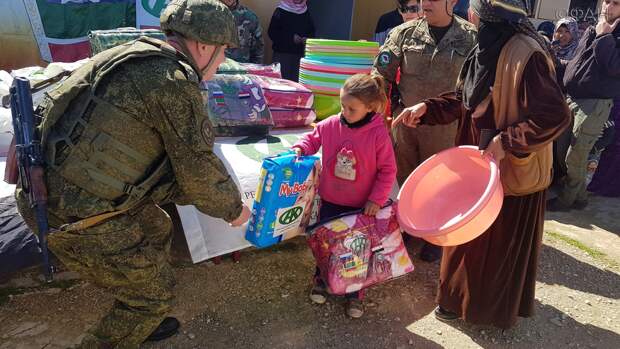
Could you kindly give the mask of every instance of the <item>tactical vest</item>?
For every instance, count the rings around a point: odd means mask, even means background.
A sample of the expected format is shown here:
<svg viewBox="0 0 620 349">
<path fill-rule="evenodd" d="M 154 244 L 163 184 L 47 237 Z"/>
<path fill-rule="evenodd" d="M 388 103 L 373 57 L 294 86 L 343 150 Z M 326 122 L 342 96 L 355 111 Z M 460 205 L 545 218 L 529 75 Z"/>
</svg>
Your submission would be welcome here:
<svg viewBox="0 0 620 349">
<path fill-rule="evenodd" d="M 102 199 L 110 200 L 117 211 L 130 208 L 147 196 L 164 175 L 172 172 L 170 161 L 166 155 L 161 138 L 153 129 L 112 101 L 103 100 L 98 93 L 98 86 L 107 75 L 128 60 L 156 56 L 165 57 L 179 63 L 188 79 L 199 81 L 196 72 L 175 49 L 163 41 L 144 37 L 137 40 L 105 51 L 95 56 L 52 91 L 47 94 L 36 112 L 43 117 L 39 130 L 44 148 L 46 165 L 69 182 Z"/>
</svg>

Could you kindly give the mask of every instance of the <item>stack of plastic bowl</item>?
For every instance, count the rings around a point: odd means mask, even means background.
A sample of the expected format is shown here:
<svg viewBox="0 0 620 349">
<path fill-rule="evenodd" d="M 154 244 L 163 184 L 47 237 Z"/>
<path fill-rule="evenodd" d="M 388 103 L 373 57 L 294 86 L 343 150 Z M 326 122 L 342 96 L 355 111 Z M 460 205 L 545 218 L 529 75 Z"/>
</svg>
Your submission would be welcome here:
<svg viewBox="0 0 620 349">
<path fill-rule="evenodd" d="M 497 164 L 488 157 L 482 155 L 475 146 L 461 146 L 442 151 L 424 162 L 407 178 L 398 195 L 398 218 L 401 228 L 411 235 L 422 238 L 436 245 L 443 246 L 454 246 L 466 243 L 476 238 L 483 233 L 493 224 L 501 209 L 503 201 L 503 190 Z"/>
<path fill-rule="evenodd" d="M 306 53 L 300 64 L 299 82 L 303 84 L 315 93 L 314 107 L 318 120 L 340 112 L 339 92 L 347 78 L 358 73 L 369 73 L 375 57 L 378 53 L 379 47 L 378 43 L 370 42 L 318 39 L 308 39 L 306 45 Z"/>
</svg>

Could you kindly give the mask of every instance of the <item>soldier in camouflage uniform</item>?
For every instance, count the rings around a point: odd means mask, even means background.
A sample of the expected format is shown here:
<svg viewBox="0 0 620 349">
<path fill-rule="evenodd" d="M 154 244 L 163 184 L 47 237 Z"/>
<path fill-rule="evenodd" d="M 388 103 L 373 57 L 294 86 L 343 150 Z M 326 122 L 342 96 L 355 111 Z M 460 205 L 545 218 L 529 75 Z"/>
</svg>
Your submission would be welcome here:
<svg viewBox="0 0 620 349">
<path fill-rule="evenodd" d="M 168 258 L 171 236 L 171 219 L 159 206 L 168 202 L 195 206 L 203 213 L 226 220 L 236 227 L 249 218 L 249 209 L 242 204 L 239 191 L 220 160 L 212 153 L 213 134 L 198 87 L 199 80 L 210 78 L 224 58 L 224 47 L 235 47 L 238 41 L 232 13 L 217 0 L 172 0 L 161 16 L 161 25 L 169 43 L 154 39 L 144 38 L 101 52 L 47 95 L 36 111 L 45 118 L 39 128 L 45 154 L 50 226 L 57 230 L 49 236 L 49 248 L 67 267 L 111 292 L 115 299 L 112 309 L 85 335 L 80 348 L 137 348 L 145 339 L 158 340 L 176 333 L 179 325 L 176 319 L 168 317 L 174 299 L 173 286 L 175 282 Z M 20 213 L 32 228 L 36 225 L 24 194 L 20 188 L 16 193 Z"/>
<path fill-rule="evenodd" d="M 425 17 L 408 22 L 393 28 L 374 63 L 373 72 L 382 75 L 390 84 L 395 83 L 398 69 L 401 73 L 401 80 L 397 86 L 400 97 L 400 106 L 393 111 L 396 116 L 406 107 L 412 106 L 427 98 L 435 97 L 443 92 L 454 90 L 461 67 L 469 51 L 474 47 L 476 39 L 476 26 L 451 13 L 457 0 L 421 1 Z M 401 185 L 413 170 L 426 159 L 438 152 L 454 145 L 457 126 L 456 122 L 449 125 L 407 127 L 402 124 L 396 125 L 392 131 L 398 170 L 397 181 Z M 423 260 L 431 261 L 438 258 L 439 249 L 426 245 L 421 254 Z"/>
<path fill-rule="evenodd" d="M 251 10 L 245 6 L 239 4 L 239 0 L 220 0 L 229 7 L 234 16 L 238 31 L 239 41 L 240 43 L 238 48 L 228 48 L 226 51 L 226 57 L 230 58 L 238 62 L 262 64 L 264 56 L 264 44 L 261 26 L 257 15 Z"/>
</svg>

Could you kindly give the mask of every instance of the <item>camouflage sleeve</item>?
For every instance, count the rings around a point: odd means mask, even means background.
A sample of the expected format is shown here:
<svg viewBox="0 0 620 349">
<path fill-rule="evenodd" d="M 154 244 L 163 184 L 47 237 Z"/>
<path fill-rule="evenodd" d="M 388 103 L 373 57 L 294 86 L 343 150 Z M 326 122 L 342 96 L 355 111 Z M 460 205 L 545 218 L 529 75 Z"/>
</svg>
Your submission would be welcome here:
<svg viewBox="0 0 620 349">
<path fill-rule="evenodd" d="M 255 30 L 253 34 L 254 37 L 253 44 L 250 51 L 250 62 L 258 64 L 263 64 L 264 60 L 264 45 L 262 29 L 257 17 L 256 16 L 255 26 L 256 24 Z"/>
<path fill-rule="evenodd" d="M 172 201 L 181 205 L 195 205 L 202 213 L 231 222 L 241 214 L 242 205 L 239 190 L 220 159 L 212 152 L 214 139 L 211 124 L 204 109 L 200 92 L 195 82 L 188 81 L 182 71 L 178 69 L 171 73 L 169 69 L 165 85 L 152 81 L 146 100 L 147 106 L 152 115 L 161 115 L 161 120 L 152 123 L 153 127 L 157 128 L 162 138 L 166 152 L 171 161 L 178 189 L 172 196 Z M 148 76 L 157 76 L 159 72 L 155 66 L 142 80 L 152 80 Z M 162 113 L 153 113 L 151 108 L 158 108 Z M 150 82 L 141 81 L 142 86 Z"/>
<path fill-rule="evenodd" d="M 379 53 L 375 59 L 372 71 L 372 73 L 382 75 L 388 83 L 385 85 L 390 86 L 396 82 L 397 73 L 402 61 L 401 35 L 402 31 L 398 30 L 398 27 L 391 31 L 387 39 L 381 48 Z"/>
</svg>

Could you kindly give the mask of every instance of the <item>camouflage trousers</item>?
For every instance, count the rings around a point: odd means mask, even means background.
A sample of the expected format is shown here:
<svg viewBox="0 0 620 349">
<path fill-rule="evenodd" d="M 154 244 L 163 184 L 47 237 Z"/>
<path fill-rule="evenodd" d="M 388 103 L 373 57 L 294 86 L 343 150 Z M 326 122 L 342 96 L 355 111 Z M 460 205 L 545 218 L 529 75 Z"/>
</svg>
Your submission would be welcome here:
<svg viewBox="0 0 620 349">
<path fill-rule="evenodd" d="M 168 260 L 171 238 L 172 219 L 162 209 L 152 203 L 133 210 L 128 214 L 122 214 L 82 231 L 66 232 L 55 232 L 48 237 L 49 249 L 71 270 L 77 272 L 85 279 L 111 292 L 115 299 L 112 309 L 94 326 L 87 333 L 78 348 L 137 348 L 158 326 L 170 310 L 174 299 L 173 290 L 175 282 L 172 269 Z M 28 213 L 23 214 L 22 204 L 19 209 L 28 224 L 31 220 Z M 18 197 L 18 204 L 25 202 Z"/>
<path fill-rule="evenodd" d="M 583 201 L 587 200 L 586 182 L 588 155 L 601 134 L 605 122 L 608 120 L 613 103 L 613 100 L 599 99 L 577 99 L 571 100 L 570 97 L 567 101 L 574 119 L 574 123 L 572 135 L 571 143 L 566 156 L 567 173 L 564 179 L 559 196 L 560 203 L 566 206 L 570 206 L 576 201 Z"/>
<path fill-rule="evenodd" d="M 441 151 L 454 146 L 457 128 L 457 122 L 446 125 L 435 125 L 431 126 L 425 125 L 421 125 L 415 128 L 411 128 L 399 123 L 392 132 L 397 168 L 397 180 L 399 185 L 402 185 L 411 172 L 424 161 L 433 155 Z"/>
</svg>

